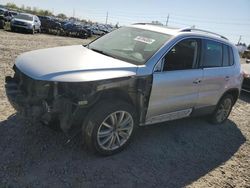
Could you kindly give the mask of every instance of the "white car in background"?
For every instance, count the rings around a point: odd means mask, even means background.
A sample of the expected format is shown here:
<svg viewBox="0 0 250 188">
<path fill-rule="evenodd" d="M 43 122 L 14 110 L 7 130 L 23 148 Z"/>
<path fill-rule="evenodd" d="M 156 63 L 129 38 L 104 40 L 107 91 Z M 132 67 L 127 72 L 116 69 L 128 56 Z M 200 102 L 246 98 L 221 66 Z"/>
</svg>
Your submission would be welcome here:
<svg viewBox="0 0 250 188">
<path fill-rule="evenodd" d="M 13 32 L 20 31 L 28 31 L 30 33 L 34 34 L 36 32 L 40 32 L 41 28 L 41 23 L 39 19 L 36 15 L 28 14 L 24 13 L 20 13 L 20 14 L 15 15 L 13 19 L 12 19 L 10 24 L 11 28 L 11 31 L 15 31 Z"/>
</svg>

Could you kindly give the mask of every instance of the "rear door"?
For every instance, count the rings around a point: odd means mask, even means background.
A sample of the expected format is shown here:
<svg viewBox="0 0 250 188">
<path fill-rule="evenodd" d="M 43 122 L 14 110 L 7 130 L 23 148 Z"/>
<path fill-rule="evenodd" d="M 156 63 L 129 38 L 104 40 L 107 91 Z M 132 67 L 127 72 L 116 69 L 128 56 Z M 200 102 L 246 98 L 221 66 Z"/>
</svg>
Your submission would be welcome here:
<svg viewBox="0 0 250 188">
<path fill-rule="evenodd" d="M 223 94 L 228 88 L 232 79 L 234 72 L 232 68 L 233 62 L 233 57 L 231 57 L 232 52 L 230 47 L 225 44 L 221 43 L 217 41 L 206 39 L 202 39 L 202 53 L 201 64 L 203 68 L 203 80 L 200 85 L 199 101 L 197 107 L 198 108 L 202 107 L 215 106 L 220 98 Z"/>
<path fill-rule="evenodd" d="M 200 54 L 200 48 L 201 44 L 199 39 L 192 38 L 188 38 L 181 41 L 174 45 L 171 49 L 162 59 L 157 66 L 156 70 L 153 74 L 153 84 L 146 119 L 147 122 L 152 123 L 158 119 L 157 117 L 162 118 L 162 121 L 170 120 L 168 118 L 178 119 L 177 115 L 178 116 L 183 116 L 187 115 L 191 113 L 193 107 L 197 104 L 199 91 L 199 85 L 202 78 L 202 69 L 198 66 Z"/>
</svg>

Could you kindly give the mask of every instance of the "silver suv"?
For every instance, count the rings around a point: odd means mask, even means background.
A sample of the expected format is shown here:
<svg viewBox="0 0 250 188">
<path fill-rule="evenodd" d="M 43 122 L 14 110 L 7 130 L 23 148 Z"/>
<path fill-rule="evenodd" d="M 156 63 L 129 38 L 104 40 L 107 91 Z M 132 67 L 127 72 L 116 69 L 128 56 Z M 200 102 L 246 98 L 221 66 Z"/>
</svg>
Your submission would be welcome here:
<svg viewBox="0 0 250 188">
<path fill-rule="evenodd" d="M 11 31 L 15 31 L 24 30 L 29 32 L 33 34 L 36 32 L 40 32 L 41 23 L 38 17 L 35 15 L 23 13 L 21 13 L 16 15 L 15 15 L 13 19 L 12 19 L 10 23 L 11 29 Z"/>
<path fill-rule="evenodd" d="M 96 40 L 85 46 L 81 45 L 38 50 L 22 54 L 17 59 L 14 66 L 14 77 L 6 77 L 6 91 L 10 101 L 20 114 L 32 120 L 38 120 L 53 127 L 57 126 L 70 136 L 81 131 L 86 145 L 94 151 L 100 154 L 107 155 L 113 154 L 123 149 L 129 142 L 135 131 L 137 126 L 141 126 L 198 115 L 207 115 L 211 122 L 218 124 L 226 121 L 239 95 L 242 81 L 238 51 L 225 37 L 206 31 L 190 29 L 172 29 L 146 24 L 136 24 L 131 26 L 118 29 Z"/>
</svg>

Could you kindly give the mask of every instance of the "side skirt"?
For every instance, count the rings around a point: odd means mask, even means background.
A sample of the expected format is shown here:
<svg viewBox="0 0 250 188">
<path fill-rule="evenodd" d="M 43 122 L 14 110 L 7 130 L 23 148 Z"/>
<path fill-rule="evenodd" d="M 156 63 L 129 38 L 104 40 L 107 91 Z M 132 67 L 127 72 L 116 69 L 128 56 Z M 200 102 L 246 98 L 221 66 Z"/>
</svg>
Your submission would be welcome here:
<svg viewBox="0 0 250 188">
<path fill-rule="evenodd" d="M 150 118 L 146 120 L 145 124 L 140 124 L 140 126 L 148 125 L 162 122 L 174 120 L 184 118 L 190 116 L 191 112 L 192 114 L 193 109 L 191 107 L 190 109 L 180 110 L 181 111 L 172 112 L 156 116 Z"/>
<path fill-rule="evenodd" d="M 190 108 L 191 109 L 179 110 L 181 111 L 172 112 L 156 116 L 152 117 L 148 119 L 147 119 L 145 123 L 141 123 L 140 126 L 143 126 L 158 123 L 174 120 L 180 119 L 188 117 L 193 117 L 202 116 L 206 115 L 211 114 L 213 113 L 216 107 L 216 104 L 215 106 L 211 106 L 194 109 Z"/>
</svg>

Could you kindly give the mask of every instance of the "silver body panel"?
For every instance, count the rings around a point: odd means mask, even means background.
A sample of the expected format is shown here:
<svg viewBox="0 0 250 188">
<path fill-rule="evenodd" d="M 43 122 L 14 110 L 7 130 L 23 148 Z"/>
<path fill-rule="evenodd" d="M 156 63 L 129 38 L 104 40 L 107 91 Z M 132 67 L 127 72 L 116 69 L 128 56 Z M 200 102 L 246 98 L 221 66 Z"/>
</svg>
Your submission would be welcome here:
<svg viewBox="0 0 250 188">
<path fill-rule="evenodd" d="M 240 91 L 243 78 L 240 72 L 240 64 L 237 51 L 233 44 L 230 43 L 224 39 L 210 37 L 200 34 L 186 33 L 182 33 L 175 36 L 162 47 L 148 62 L 146 66 L 141 69 L 138 69 L 138 71 L 150 73 L 150 69 L 153 74 L 153 83 L 146 119 L 146 124 L 150 124 L 151 118 L 156 122 L 155 118 L 160 117 L 161 114 L 176 112 L 190 108 L 195 109 L 199 109 L 206 107 L 213 106 L 217 104 L 224 93 L 231 89 L 237 89 Z M 161 72 L 154 72 L 154 68 L 156 67 L 157 63 L 161 63 L 161 59 L 174 45 L 183 40 L 188 38 L 207 39 L 212 40 L 231 46 L 233 50 L 235 62 L 233 66 L 227 67 L 204 68 L 200 69 L 184 70 Z M 158 122 L 162 122 L 162 118 L 158 118 Z M 197 79 L 201 83 L 196 84 Z"/>
<path fill-rule="evenodd" d="M 37 80 L 42 80 L 64 82 L 81 82 L 92 81 L 115 78 L 132 76 L 136 74 L 137 66 L 132 64 L 109 57 L 98 53 L 88 49 L 80 45 L 75 46 L 57 47 L 55 48 L 45 49 L 28 52 L 21 55 L 16 59 L 15 65 L 23 72 L 30 77 Z"/>
<path fill-rule="evenodd" d="M 194 81 L 202 78 L 202 72 L 201 68 L 196 70 L 190 70 L 162 72 L 158 73 L 158 72 L 153 74 L 153 84 L 150 97 L 147 116 L 146 119 L 149 119 L 155 116 L 185 109 L 192 108 L 196 105 L 198 100 L 199 88 L 198 84 L 193 83 Z"/>
<path fill-rule="evenodd" d="M 186 110 L 181 110 L 168 113 L 159 115 L 158 116 L 154 116 L 148 119 L 147 119 L 145 124 L 140 124 L 142 125 L 146 125 L 162 122 L 174 120 L 184 118 L 190 116 L 191 112 L 192 114 L 192 109 L 184 109 Z"/>
</svg>

